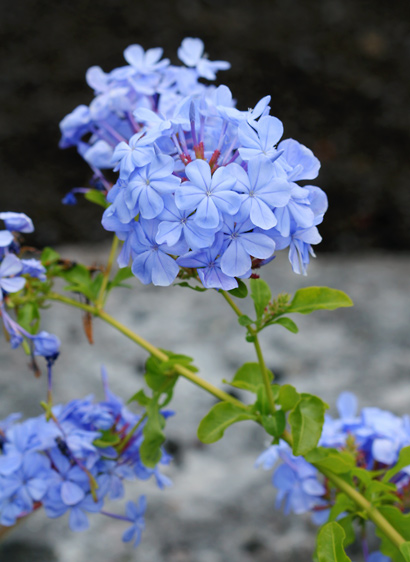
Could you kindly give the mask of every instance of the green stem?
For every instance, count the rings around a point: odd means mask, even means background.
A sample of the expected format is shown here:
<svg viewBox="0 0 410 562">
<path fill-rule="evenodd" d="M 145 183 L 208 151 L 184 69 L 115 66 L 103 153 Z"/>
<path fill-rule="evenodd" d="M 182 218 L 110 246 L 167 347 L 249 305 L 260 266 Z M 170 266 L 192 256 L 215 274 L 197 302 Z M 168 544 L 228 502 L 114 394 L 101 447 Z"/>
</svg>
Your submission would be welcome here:
<svg viewBox="0 0 410 562">
<path fill-rule="evenodd" d="M 146 412 L 144 414 L 132 428 L 127 434 L 123 441 L 120 444 L 117 449 L 118 453 L 121 454 L 124 450 L 135 433 L 147 416 Z"/>
<path fill-rule="evenodd" d="M 322 473 L 326 477 L 340 490 L 350 497 L 354 502 L 366 512 L 369 518 L 386 536 L 398 549 L 406 541 L 402 536 L 389 522 L 380 512 L 377 508 L 372 505 L 365 497 L 338 475 L 334 474 L 326 469 L 317 467 Z"/>
<path fill-rule="evenodd" d="M 109 256 L 108 259 L 106 268 L 104 272 L 102 284 L 100 289 L 96 303 L 95 303 L 97 308 L 102 308 L 105 298 L 105 294 L 113 264 L 114 260 L 118 247 L 119 240 L 116 235 L 114 235 Z"/>
<path fill-rule="evenodd" d="M 80 309 L 89 312 L 95 316 L 100 318 L 123 334 L 152 355 L 162 361 L 168 361 L 168 355 L 137 334 L 103 310 L 91 305 L 84 304 L 75 300 L 56 293 L 50 293 L 47 297 L 51 300 L 57 301 Z M 247 406 L 227 393 L 203 379 L 182 365 L 177 364 L 173 367 L 177 373 L 222 401 L 228 402 L 244 410 L 248 410 Z"/>
<path fill-rule="evenodd" d="M 275 407 L 275 403 L 272 388 L 270 377 L 266 366 L 256 331 L 254 334 L 254 341 L 253 341 L 263 379 L 264 384 L 268 399 L 271 413 L 274 413 L 276 409 Z"/>
<path fill-rule="evenodd" d="M 237 315 L 239 317 L 243 315 L 242 311 L 239 308 L 233 300 L 231 296 L 225 291 L 221 290 L 217 292 L 219 292 L 227 302 Z"/>
<path fill-rule="evenodd" d="M 263 356 L 259 341 L 257 335 L 257 331 L 248 326 L 248 330 L 254 338 L 253 342 L 258 359 L 259 364 L 263 379 L 264 384 L 268 399 L 271 412 L 274 413 L 276 408 L 272 389 L 271 382 L 269 375 Z M 234 311 L 238 317 L 242 316 L 243 314 L 239 307 L 235 303 L 230 295 L 225 291 L 221 290 L 220 293 Z"/>
<path fill-rule="evenodd" d="M 353 500 L 359 507 L 365 511 L 369 518 L 386 536 L 398 549 L 406 541 L 403 537 L 380 512 L 377 508 L 372 505 L 363 495 L 341 477 L 322 467 L 317 466 L 315 463 L 311 463 L 331 482 L 340 490 Z M 282 436 L 283 439 L 292 447 L 293 440 L 291 435 L 286 429 Z"/>
</svg>

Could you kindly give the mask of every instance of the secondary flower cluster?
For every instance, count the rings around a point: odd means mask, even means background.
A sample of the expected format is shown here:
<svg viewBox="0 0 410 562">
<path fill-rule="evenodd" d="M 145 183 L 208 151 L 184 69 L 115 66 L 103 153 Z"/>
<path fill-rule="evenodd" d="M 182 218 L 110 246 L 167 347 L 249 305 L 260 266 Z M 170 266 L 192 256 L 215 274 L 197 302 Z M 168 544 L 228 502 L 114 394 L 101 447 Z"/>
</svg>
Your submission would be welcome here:
<svg viewBox="0 0 410 562">
<path fill-rule="evenodd" d="M 247 111 L 237 110 L 229 87 L 222 85 L 217 87 L 199 82 L 199 78 L 214 79 L 216 70 L 230 67 L 225 61 L 212 62 L 203 57 L 203 43 L 199 39 L 185 38 L 177 54 L 186 67 L 171 66 L 167 59 L 161 61 L 162 49 L 150 49 L 145 53 L 138 44 L 125 49 L 124 56 L 129 64 L 107 74 L 97 67 L 89 69 L 86 79 L 97 95 L 89 107 L 81 105 L 61 121 L 62 147 L 75 145 L 94 171 L 96 186 L 106 191 L 110 207 L 105 211 L 102 222 L 105 229 L 116 233 L 124 243 L 119 259 L 121 268 L 132 261 L 132 272 L 145 284 L 170 285 L 178 274 L 180 267 L 194 269 L 205 287 L 229 290 L 238 286 L 237 278 L 249 278 L 253 268 L 272 260 L 275 251 L 289 247 L 289 256 L 294 272 L 305 273 L 313 245 L 321 241 L 317 228 L 327 208 L 327 197 L 321 189 L 312 185 L 300 186 L 297 181 L 317 178 L 320 163 L 310 150 L 293 139 L 282 140 L 283 126 L 280 120 L 270 114 L 269 95 Z M 120 177 L 112 188 L 101 170 L 114 166 Z M 72 192 L 65 200 L 71 202 Z"/>
<path fill-rule="evenodd" d="M 358 402 L 356 396 L 349 392 L 342 392 L 337 401 L 337 406 L 340 417 L 336 419 L 326 415 L 319 446 L 354 452 L 358 467 L 370 470 L 386 470 L 395 465 L 401 449 L 410 445 L 410 419 L 407 415 L 400 417 L 378 408 L 363 408 L 359 415 L 357 414 Z M 282 441 L 277 445 L 270 446 L 257 460 L 256 465 L 268 470 L 272 469 L 279 459 L 283 461 L 275 470 L 272 476 L 272 483 L 278 490 L 276 504 L 278 508 L 283 502 L 285 513 L 299 513 L 311 512 L 313 521 L 320 525 L 327 521 L 332 502 L 326 487 L 319 479 L 317 469 L 301 457 L 294 456 L 288 444 Z M 397 489 L 398 499 L 408 495 L 410 488 L 410 466 L 402 469 L 393 479 Z M 388 558 L 378 554 L 380 561 L 388 561 Z"/>
<path fill-rule="evenodd" d="M 130 523 L 131 527 L 124 532 L 123 541 L 132 541 L 137 545 L 144 527 L 145 497 L 141 496 L 138 504 L 128 501 L 125 515 L 117 515 L 103 510 L 105 499 L 116 500 L 124 497 L 123 480 L 146 480 L 153 475 L 160 489 L 171 484 L 169 479 L 160 473 L 158 468 L 147 469 L 140 460 L 139 449 L 143 439 L 141 417 L 129 411 L 120 399 L 111 392 L 104 376 L 105 400 L 96 403 L 89 397 L 53 407 L 50 421 L 43 415 L 18 423 L 19 414 L 13 414 L 0 423 L 0 524 L 6 526 L 14 525 L 18 519 L 43 506 L 47 515 L 52 519 L 69 512 L 69 527 L 74 531 L 81 531 L 89 528 L 88 514 L 97 512 Z M 167 464 L 171 458 L 163 453 L 160 463 Z M 163 412 L 166 417 L 172 412 Z"/>
<path fill-rule="evenodd" d="M 41 262 L 33 258 L 27 259 L 20 259 L 16 254 L 20 253 L 19 233 L 31 233 L 34 229 L 31 219 L 23 213 L 7 212 L 0 212 L 0 220 L 4 221 L 5 230 L 0 230 L 0 314 L 6 332 L 10 340 L 11 348 L 18 348 L 26 337 L 31 344 L 32 355 L 44 356 L 49 363 L 54 361 L 59 353 L 60 342 L 56 336 L 43 331 L 34 335 L 30 333 L 21 326 L 8 314 L 5 304 L 5 299 L 9 293 L 15 293 L 23 289 L 29 276 L 42 281 L 46 280 L 46 271 Z"/>
</svg>

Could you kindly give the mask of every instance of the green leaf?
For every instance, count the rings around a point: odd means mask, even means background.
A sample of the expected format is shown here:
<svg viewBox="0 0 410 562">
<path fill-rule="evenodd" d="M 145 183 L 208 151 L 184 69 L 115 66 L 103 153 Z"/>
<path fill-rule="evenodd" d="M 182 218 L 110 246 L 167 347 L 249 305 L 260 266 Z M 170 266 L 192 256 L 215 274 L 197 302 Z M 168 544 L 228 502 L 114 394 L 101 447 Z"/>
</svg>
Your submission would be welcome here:
<svg viewBox="0 0 410 562">
<path fill-rule="evenodd" d="M 128 401 L 127 403 L 136 402 L 142 406 L 146 406 L 152 400 L 145 394 L 144 390 L 140 390 L 132 396 Z"/>
<path fill-rule="evenodd" d="M 408 541 L 400 545 L 400 551 L 404 558 L 406 562 L 410 562 L 410 542 Z"/>
<path fill-rule="evenodd" d="M 270 415 L 265 415 L 261 416 L 262 424 L 268 434 L 278 439 L 283 433 L 285 429 L 286 425 L 286 417 L 284 411 L 278 410 Z"/>
<path fill-rule="evenodd" d="M 397 463 L 389 470 L 385 474 L 382 479 L 383 482 L 387 482 L 394 476 L 404 468 L 410 465 L 410 446 L 406 446 L 400 451 Z"/>
<path fill-rule="evenodd" d="M 350 472 L 356 466 L 355 459 L 350 453 L 331 448 L 317 447 L 308 453 L 305 458 L 308 462 L 313 464 L 317 467 L 327 469 L 336 474 L 344 474 Z"/>
<path fill-rule="evenodd" d="M 357 510 L 357 504 L 344 493 L 337 493 L 336 500 L 330 511 L 329 517 L 329 521 L 337 520 L 342 513 L 347 512 L 354 515 Z"/>
<path fill-rule="evenodd" d="M 254 321 L 250 319 L 247 315 L 243 315 L 238 317 L 238 323 L 242 326 L 247 326 L 251 325 Z"/>
<path fill-rule="evenodd" d="M 208 413 L 201 421 L 198 428 L 198 437 L 202 442 L 207 444 L 215 442 L 222 438 L 225 431 L 229 426 L 237 422 L 245 420 L 255 420 L 257 417 L 227 402 L 221 402 L 212 407 Z"/>
<path fill-rule="evenodd" d="M 258 278 L 259 279 L 250 279 L 251 297 L 254 301 L 254 305 L 257 317 L 259 319 L 263 316 L 265 309 L 268 305 L 271 298 L 271 292 L 269 287 L 267 283 L 262 279 Z"/>
<path fill-rule="evenodd" d="M 296 313 L 307 314 L 320 309 L 333 310 L 342 307 L 348 307 L 353 306 L 352 300 L 342 291 L 325 287 L 309 287 L 307 288 L 299 289 L 295 294 L 289 306 L 286 311 L 286 313 Z"/>
<path fill-rule="evenodd" d="M 97 447 L 104 448 L 114 446 L 118 444 L 121 440 L 118 434 L 114 434 L 112 433 L 108 430 L 101 432 L 101 436 L 93 441 L 93 445 Z"/>
<path fill-rule="evenodd" d="M 92 295 L 92 300 L 96 300 L 98 298 L 101 287 L 103 282 L 104 276 L 102 272 L 99 272 L 94 278 L 91 283 L 90 286 L 90 292 Z"/>
<path fill-rule="evenodd" d="M 289 422 L 291 427 L 293 439 L 293 454 L 297 456 L 301 455 L 305 455 L 310 451 L 316 447 L 321 435 L 324 421 L 324 413 L 328 406 L 321 400 L 315 396 L 307 394 L 301 394 L 301 399 L 289 415 Z"/>
<path fill-rule="evenodd" d="M 229 294 L 238 298 L 245 298 L 248 294 L 248 290 L 247 286 L 241 279 L 237 279 L 238 285 L 238 287 L 230 290 L 228 292 Z"/>
<path fill-rule="evenodd" d="M 319 532 L 317 540 L 317 553 L 318 562 L 352 562 L 346 554 L 344 550 L 344 543 L 346 536 L 345 532 L 341 526 L 336 522 L 330 522 L 323 526 Z"/>
<path fill-rule="evenodd" d="M 192 286 L 188 283 L 185 280 L 184 282 L 176 283 L 173 285 L 178 286 L 189 288 L 192 290 L 198 291 L 199 292 L 203 292 L 207 290 L 207 289 L 201 286 Z"/>
<path fill-rule="evenodd" d="M 404 515 L 398 508 L 391 506 L 380 506 L 378 509 L 380 512 L 389 522 L 395 529 L 407 542 L 410 541 L 410 514 Z M 376 533 L 381 539 L 381 544 L 380 549 L 382 553 L 391 558 L 396 562 L 406 562 L 404 555 L 386 536 L 380 527 L 376 527 Z"/>
<path fill-rule="evenodd" d="M 60 255 L 53 249 L 49 247 L 47 247 L 43 249 L 41 256 L 41 263 L 45 266 L 47 266 L 55 263 L 59 261 L 60 257 Z"/>
<path fill-rule="evenodd" d="M 130 278 L 134 276 L 130 267 L 126 267 L 119 269 L 115 276 L 114 277 L 108 284 L 108 289 L 110 290 L 115 287 L 120 286 L 124 280 L 125 280 Z"/>
<path fill-rule="evenodd" d="M 104 208 L 108 208 L 109 204 L 108 202 L 107 204 L 106 198 L 102 191 L 94 189 L 91 189 L 85 193 L 84 196 L 87 200 L 100 206 Z"/>
<path fill-rule="evenodd" d="M 293 409 L 300 399 L 300 395 L 292 385 L 286 384 L 280 387 L 279 393 L 279 397 L 278 401 L 284 411 L 288 411 Z"/>
<path fill-rule="evenodd" d="M 352 544 L 356 541 L 356 535 L 355 530 L 353 526 L 353 522 L 356 515 L 351 514 L 337 520 L 337 522 L 343 529 L 346 535 L 344 542 L 344 548 Z"/>
<path fill-rule="evenodd" d="M 28 302 L 18 308 L 17 319 L 18 323 L 26 330 L 31 334 L 36 334 L 38 330 L 40 321 L 40 315 L 39 310 L 38 303 L 34 302 Z"/>
<path fill-rule="evenodd" d="M 165 435 L 162 431 L 165 425 L 165 420 L 159 410 L 158 400 L 159 396 L 157 396 L 148 403 L 146 407 L 147 419 L 143 429 L 144 438 L 140 448 L 140 453 L 143 464 L 149 468 L 154 468 L 161 458 L 162 455 L 161 446 L 165 440 Z"/>
<path fill-rule="evenodd" d="M 264 384 L 262 374 L 258 363 L 246 363 L 241 366 L 235 374 L 233 380 L 229 384 L 232 386 L 255 393 L 257 393 L 260 386 Z M 268 372 L 271 380 L 273 380 L 273 374 L 269 369 Z"/>
<path fill-rule="evenodd" d="M 295 334 L 299 332 L 299 330 L 295 322 L 289 318 L 287 317 L 282 317 L 267 323 L 266 326 L 276 324 L 278 324 L 284 327 L 289 331 Z"/>
</svg>

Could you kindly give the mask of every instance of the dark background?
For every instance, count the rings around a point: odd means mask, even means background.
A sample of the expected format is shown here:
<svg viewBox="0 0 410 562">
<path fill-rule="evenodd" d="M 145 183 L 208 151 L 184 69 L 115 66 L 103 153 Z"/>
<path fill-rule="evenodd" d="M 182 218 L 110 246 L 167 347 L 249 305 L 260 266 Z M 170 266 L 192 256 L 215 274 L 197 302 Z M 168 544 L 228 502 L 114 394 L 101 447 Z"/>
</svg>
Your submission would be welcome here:
<svg viewBox="0 0 410 562">
<path fill-rule="evenodd" d="M 91 173 L 74 149 L 58 150 L 59 121 L 78 104 L 91 102 L 92 93 L 83 79 L 88 66 L 99 65 L 106 71 L 123 64 L 122 51 L 128 44 L 139 43 L 146 49 L 158 46 L 164 47 L 164 55 L 177 63 L 176 50 L 185 36 L 201 37 L 211 60 L 221 59 L 231 61 L 232 70 L 219 73 L 219 80 L 231 88 L 241 110 L 252 106 L 264 95 L 272 94 L 272 113 L 285 123 L 285 137 L 293 137 L 310 147 L 323 163 L 317 183 L 328 193 L 330 208 L 320 229 L 324 239 L 320 251 L 362 251 L 368 249 L 406 250 L 410 249 L 410 165 L 409 161 L 410 97 L 410 3 L 405 1 L 365 0 L 256 0 L 249 2 L 234 0 L 78 0 L 64 1 L 36 0 L 16 0 L 2 3 L 1 15 L 0 168 L 1 178 L 0 209 L 26 212 L 35 220 L 36 234 L 30 241 L 39 245 L 67 242 L 104 240 L 107 235 L 100 226 L 100 210 L 83 201 L 74 208 L 61 205 L 60 200 L 70 188 L 87 185 Z"/>
</svg>

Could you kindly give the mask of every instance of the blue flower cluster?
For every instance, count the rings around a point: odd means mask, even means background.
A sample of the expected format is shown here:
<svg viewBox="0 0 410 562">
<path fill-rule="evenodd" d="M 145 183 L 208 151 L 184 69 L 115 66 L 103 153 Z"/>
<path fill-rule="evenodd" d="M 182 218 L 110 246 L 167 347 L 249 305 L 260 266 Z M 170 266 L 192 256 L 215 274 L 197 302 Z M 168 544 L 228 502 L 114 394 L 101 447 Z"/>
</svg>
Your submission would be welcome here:
<svg viewBox="0 0 410 562">
<path fill-rule="evenodd" d="M 342 392 L 337 401 L 337 406 L 340 417 L 335 419 L 326 414 L 319 446 L 354 451 L 358 467 L 372 470 L 387 469 L 396 463 L 401 449 L 410 445 L 410 417 L 406 415 L 400 418 L 390 412 L 375 408 L 365 408 L 357 415 L 358 402 L 356 396 L 349 392 Z M 324 499 L 328 492 L 317 479 L 318 471 L 301 457 L 295 457 L 286 443 L 281 441 L 279 445 L 270 446 L 258 459 L 256 464 L 268 470 L 274 467 L 280 458 L 283 462 L 273 474 L 272 482 L 279 490 L 277 501 L 278 506 L 285 500 L 285 512 L 302 513 L 313 510 L 315 522 L 324 522 L 329 514 L 322 509 L 325 504 L 329 507 L 329 502 Z M 410 466 L 405 468 L 394 479 L 399 493 L 410 487 Z"/>
<path fill-rule="evenodd" d="M 321 241 L 317 227 L 327 208 L 327 197 L 321 189 L 313 185 L 300 186 L 297 182 L 316 179 L 321 164 L 310 150 L 293 139 L 282 140 L 283 126 L 280 120 L 270 114 L 270 96 L 261 99 L 252 110 L 242 111 L 236 109 L 232 94 L 227 86 L 204 85 L 199 78 L 214 79 L 217 70 L 229 68 L 229 64 L 222 61 L 212 62 L 203 56 L 204 47 L 201 39 L 185 38 L 177 54 L 185 66 L 172 66 L 167 59 L 161 60 L 162 49 L 151 49 L 146 52 L 138 45 L 129 46 L 123 54 L 128 64 L 106 74 L 96 66 L 87 71 L 87 82 L 95 91 L 96 96 L 89 106 L 80 105 L 61 122 L 62 147 L 75 146 L 94 171 L 96 185 L 106 191 L 110 206 L 104 213 L 102 223 L 106 230 L 115 232 L 124 243 L 118 262 L 122 268 L 132 260 L 132 272 L 142 283 L 166 286 L 172 283 L 182 268 L 193 269 L 204 287 L 229 290 L 238 287 L 237 278 L 249 278 L 253 269 L 270 261 L 276 251 L 289 247 L 289 258 L 294 272 L 305 274 L 310 255 L 314 255 L 312 245 Z M 105 178 L 102 169 L 112 168 L 120 174 L 114 186 Z M 65 200 L 71 203 L 73 193 Z"/>
<path fill-rule="evenodd" d="M 125 515 L 117 515 L 104 510 L 104 499 L 116 500 L 124 497 L 124 480 L 146 480 L 153 476 L 160 488 L 170 485 L 170 480 L 160 472 L 158 467 L 149 470 L 140 460 L 139 448 L 143 440 L 142 430 L 144 423 L 140 416 L 129 411 L 120 399 L 110 391 L 104 375 L 105 400 L 96 403 L 89 397 L 53 407 L 50 422 L 44 415 L 18 423 L 19 414 L 13 414 L 0 423 L 0 524 L 6 526 L 14 525 L 18 519 L 43 506 L 48 517 L 55 518 L 68 512 L 70 529 L 81 532 L 89 527 L 88 513 L 100 513 L 132 524 L 122 537 L 125 542 L 133 540 L 136 547 L 139 542 L 144 525 L 145 497 L 141 497 L 138 504 L 128 501 Z M 171 458 L 164 452 L 160 462 L 167 465 Z M 161 412 L 166 416 L 172 412 Z"/>
<path fill-rule="evenodd" d="M 12 349 L 19 347 L 25 338 L 31 343 L 32 354 L 45 357 L 49 363 L 55 361 L 59 353 L 60 341 L 56 336 L 43 331 L 35 335 L 31 334 L 16 322 L 8 313 L 5 306 L 5 299 L 9 293 L 15 293 L 23 289 L 28 277 L 36 278 L 42 281 L 46 281 L 46 271 L 41 262 L 33 258 L 27 259 L 20 259 L 16 254 L 20 252 L 19 233 L 31 233 L 34 229 L 31 219 L 23 213 L 7 212 L 0 212 L 0 220 L 4 221 L 5 229 L 0 231 L 0 315 L 2 319 L 5 331 L 8 335 Z"/>
<path fill-rule="evenodd" d="M 385 471 L 396 464 L 401 449 L 410 445 L 410 416 L 399 417 L 378 408 L 363 408 L 358 415 L 358 402 L 356 396 L 349 392 L 342 392 L 337 401 L 337 406 L 340 417 L 335 419 L 326 415 L 319 446 L 354 452 L 357 466 L 364 469 Z M 332 502 L 327 486 L 318 479 L 319 474 L 316 468 L 301 457 L 294 456 L 288 444 L 282 441 L 277 445 L 270 446 L 257 460 L 256 465 L 268 470 L 272 469 L 279 459 L 283 461 L 275 470 L 272 477 L 272 483 L 278 490 L 276 504 L 278 508 L 284 502 L 285 513 L 293 512 L 298 513 L 311 512 L 313 521 L 320 525 L 327 521 Z M 393 479 L 397 489 L 398 498 L 407 497 L 410 490 L 410 466 L 402 469 Z M 389 559 L 378 553 L 379 559 L 374 552 L 375 560 L 388 561 Z"/>
</svg>

